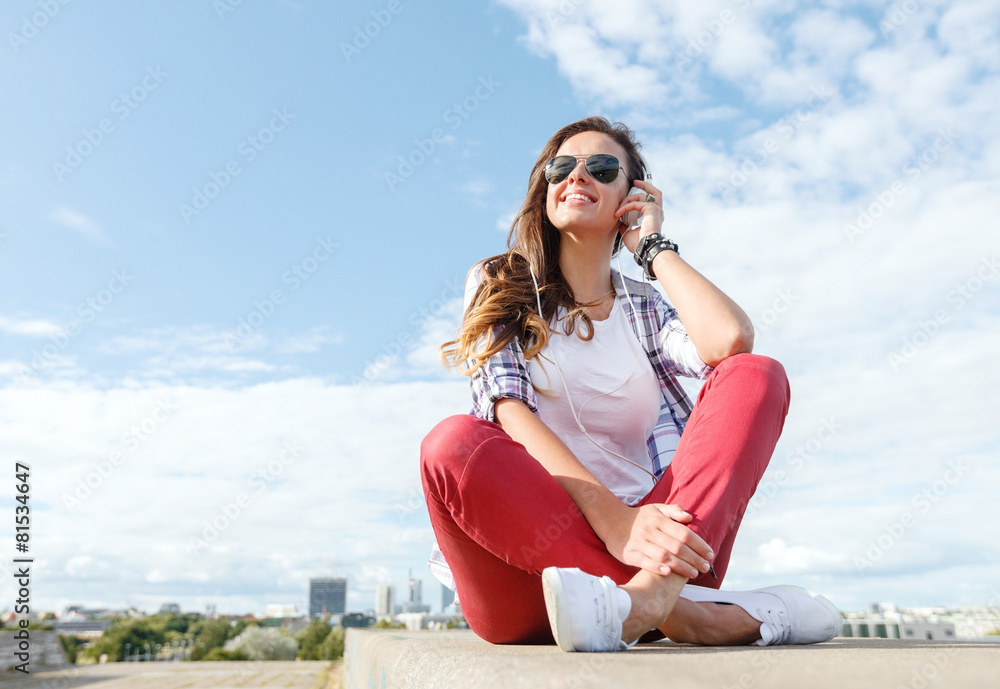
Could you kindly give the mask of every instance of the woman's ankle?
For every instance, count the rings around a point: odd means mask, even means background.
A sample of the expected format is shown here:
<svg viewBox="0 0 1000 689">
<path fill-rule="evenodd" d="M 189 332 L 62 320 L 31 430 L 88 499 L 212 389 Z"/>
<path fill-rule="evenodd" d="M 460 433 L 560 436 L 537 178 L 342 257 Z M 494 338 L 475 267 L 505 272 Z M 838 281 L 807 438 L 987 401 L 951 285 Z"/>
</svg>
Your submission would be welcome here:
<svg viewBox="0 0 1000 689">
<path fill-rule="evenodd" d="M 629 614 L 623 622 L 623 639 L 627 644 L 636 640 L 647 632 L 664 624 L 670 615 L 678 599 L 680 592 L 687 580 L 676 574 L 661 576 L 642 570 L 627 583 L 619 586 L 629 594 L 632 604 Z"/>
</svg>

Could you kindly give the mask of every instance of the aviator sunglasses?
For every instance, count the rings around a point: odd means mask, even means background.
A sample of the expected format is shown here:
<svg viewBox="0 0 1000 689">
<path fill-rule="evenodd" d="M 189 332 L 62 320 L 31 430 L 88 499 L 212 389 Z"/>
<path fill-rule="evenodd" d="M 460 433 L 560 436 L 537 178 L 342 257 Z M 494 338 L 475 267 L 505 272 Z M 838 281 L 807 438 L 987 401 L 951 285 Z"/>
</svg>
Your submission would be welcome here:
<svg viewBox="0 0 1000 689">
<path fill-rule="evenodd" d="M 589 174 L 601 183 L 610 183 L 616 179 L 620 170 L 620 162 L 615 156 L 607 154 L 594 154 L 589 156 L 560 155 L 549 160 L 545 167 L 545 178 L 551 184 L 556 184 L 567 178 L 576 167 L 579 159 L 585 159 L 585 165 Z"/>
</svg>

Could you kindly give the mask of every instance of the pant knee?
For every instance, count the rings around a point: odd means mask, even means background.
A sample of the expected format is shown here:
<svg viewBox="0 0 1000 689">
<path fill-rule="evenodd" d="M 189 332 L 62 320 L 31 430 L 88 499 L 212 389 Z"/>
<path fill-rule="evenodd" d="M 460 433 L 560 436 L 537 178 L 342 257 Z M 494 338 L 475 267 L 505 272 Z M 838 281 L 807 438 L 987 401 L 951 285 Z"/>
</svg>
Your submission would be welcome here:
<svg viewBox="0 0 1000 689">
<path fill-rule="evenodd" d="M 440 478 L 445 475 L 460 476 L 472 453 L 491 435 L 501 431 L 496 425 L 468 414 L 450 416 L 438 423 L 422 441 L 420 449 L 420 464 L 422 480 L 426 491 L 431 485 L 442 489 Z M 447 497 L 440 494 L 441 499 Z"/>
<path fill-rule="evenodd" d="M 790 398 L 790 389 L 786 372 L 782 364 L 773 358 L 761 355 L 749 353 L 740 353 L 727 358 L 716 367 L 716 371 L 724 370 L 727 375 L 737 375 L 744 384 L 757 391 L 762 401 L 787 408 Z"/>
</svg>

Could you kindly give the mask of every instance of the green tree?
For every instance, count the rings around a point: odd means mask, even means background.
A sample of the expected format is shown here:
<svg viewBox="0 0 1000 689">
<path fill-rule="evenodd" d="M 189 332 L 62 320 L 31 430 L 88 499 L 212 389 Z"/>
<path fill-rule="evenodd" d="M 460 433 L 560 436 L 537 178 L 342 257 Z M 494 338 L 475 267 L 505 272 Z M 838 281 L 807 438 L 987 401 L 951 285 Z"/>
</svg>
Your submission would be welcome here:
<svg viewBox="0 0 1000 689">
<path fill-rule="evenodd" d="M 228 643 L 225 650 L 236 650 L 241 651 L 252 660 L 294 660 L 298 651 L 298 643 L 285 630 L 281 629 L 252 626 L 246 629 L 237 637 Z"/>
<path fill-rule="evenodd" d="M 375 624 L 373 628 L 378 629 L 405 629 L 406 625 L 403 623 L 396 623 L 387 618 L 383 618 L 378 620 Z"/>
<path fill-rule="evenodd" d="M 59 639 L 66 654 L 69 663 L 76 664 L 77 654 L 83 645 L 83 642 L 72 636 L 59 635 Z"/>
<path fill-rule="evenodd" d="M 296 639 L 299 643 L 298 659 L 305 660 L 322 660 L 320 648 L 331 631 L 331 627 L 329 623 L 330 616 L 326 615 L 323 619 L 313 618 L 308 625 L 296 634 Z"/>
<path fill-rule="evenodd" d="M 227 651 L 221 648 L 213 648 L 201 659 L 205 661 L 242 661 L 249 660 L 248 656 L 239 650 Z"/>
<path fill-rule="evenodd" d="M 320 647 L 319 650 L 321 660 L 337 660 L 343 657 L 344 651 L 344 639 L 345 633 L 343 627 L 337 626 L 332 628 Z"/>
<path fill-rule="evenodd" d="M 97 661 L 101 655 L 105 654 L 113 661 L 119 661 L 124 659 L 125 645 L 130 644 L 130 653 L 143 652 L 147 644 L 152 650 L 158 644 L 166 643 L 166 636 L 162 627 L 155 622 L 150 622 L 148 618 L 140 620 L 121 618 L 113 621 L 98 640 L 90 645 L 83 651 L 84 657 Z"/>
<path fill-rule="evenodd" d="M 207 654 L 216 648 L 221 649 L 227 641 L 239 635 L 248 625 L 248 621 L 240 620 L 234 623 L 220 619 L 215 620 L 199 620 L 189 628 L 189 632 L 194 635 L 195 645 L 191 655 L 191 660 L 201 660 L 206 659 Z"/>
</svg>

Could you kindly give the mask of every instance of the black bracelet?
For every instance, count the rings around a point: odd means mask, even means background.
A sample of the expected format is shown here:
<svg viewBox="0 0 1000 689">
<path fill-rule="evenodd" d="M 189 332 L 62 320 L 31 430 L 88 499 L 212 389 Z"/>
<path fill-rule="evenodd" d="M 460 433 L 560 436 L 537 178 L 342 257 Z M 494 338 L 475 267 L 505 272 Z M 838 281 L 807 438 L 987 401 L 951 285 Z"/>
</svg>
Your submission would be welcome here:
<svg viewBox="0 0 1000 689">
<path fill-rule="evenodd" d="M 643 258 L 643 269 L 649 279 L 653 280 L 657 279 L 653 271 L 652 266 L 653 261 L 657 254 L 665 250 L 670 250 L 679 255 L 679 249 L 677 244 L 667 239 L 661 239 L 660 241 L 646 248 Z"/>
<path fill-rule="evenodd" d="M 640 267 L 644 268 L 644 256 L 649 246 L 664 239 L 660 233 L 654 233 L 641 238 L 637 246 L 634 254 L 634 258 L 636 262 Z"/>
</svg>

